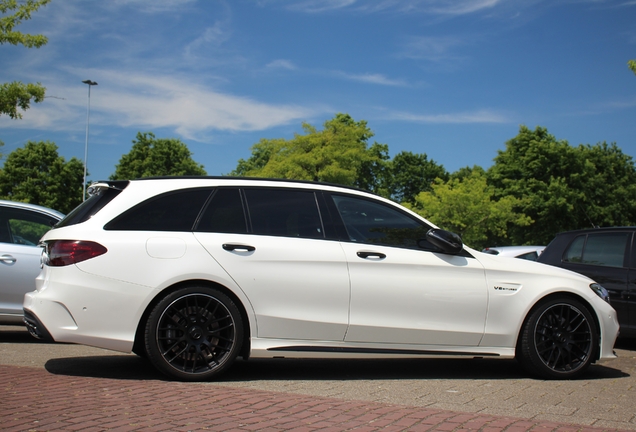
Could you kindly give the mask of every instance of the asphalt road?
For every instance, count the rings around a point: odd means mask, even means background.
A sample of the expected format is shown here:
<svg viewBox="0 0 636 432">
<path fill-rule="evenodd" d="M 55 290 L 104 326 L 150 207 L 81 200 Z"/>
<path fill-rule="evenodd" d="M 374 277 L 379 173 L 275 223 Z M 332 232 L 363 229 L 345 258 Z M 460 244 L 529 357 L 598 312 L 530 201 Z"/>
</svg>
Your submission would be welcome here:
<svg viewBox="0 0 636 432">
<path fill-rule="evenodd" d="M 331 398 L 350 401 L 363 401 L 414 407 L 422 407 L 466 413 L 475 413 L 564 423 L 610 429 L 636 430 L 636 340 L 624 340 L 617 343 L 618 358 L 593 365 L 583 379 L 568 381 L 546 381 L 529 378 L 514 360 L 449 360 L 437 359 L 407 360 L 260 360 L 239 361 L 218 381 L 187 386 L 215 386 Z M 124 354 L 84 346 L 44 343 L 34 340 L 22 327 L 0 327 L 0 364 L 34 368 L 59 376 L 99 378 L 140 382 L 166 380 L 144 360 L 132 354 Z"/>
</svg>

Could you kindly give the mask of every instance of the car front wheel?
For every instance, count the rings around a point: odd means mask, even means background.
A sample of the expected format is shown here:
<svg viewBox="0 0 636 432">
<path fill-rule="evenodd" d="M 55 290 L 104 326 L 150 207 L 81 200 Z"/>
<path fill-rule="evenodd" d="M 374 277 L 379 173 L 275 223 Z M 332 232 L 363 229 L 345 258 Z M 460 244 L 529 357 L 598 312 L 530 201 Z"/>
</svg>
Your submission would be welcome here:
<svg viewBox="0 0 636 432">
<path fill-rule="evenodd" d="M 189 287 L 179 289 L 167 295 L 152 309 L 147 321 L 145 331 L 145 346 L 148 359 L 158 370 L 171 377 L 185 381 L 204 381 L 216 376 L 228 368 L 236 358 L 241 347 L 243 336 L 243 325 L 240 312 L 234 302 L 224 294 L 216 289 L 205 287 Z"/>
<path fill-rule="evenodd" d="M 594 355 L 599 342 L 598 332 L 594 323 L 593 318 L 587 307 L 577 300 L 566 297 L 556 297 L 539 304 L 530 314 L 522 330 L 520 344 L 517 353 L 520 361 L 525 368 L 537 376 L 548 379 L 572 379 L 581 375 L 594 360 Z"/>
</svg>

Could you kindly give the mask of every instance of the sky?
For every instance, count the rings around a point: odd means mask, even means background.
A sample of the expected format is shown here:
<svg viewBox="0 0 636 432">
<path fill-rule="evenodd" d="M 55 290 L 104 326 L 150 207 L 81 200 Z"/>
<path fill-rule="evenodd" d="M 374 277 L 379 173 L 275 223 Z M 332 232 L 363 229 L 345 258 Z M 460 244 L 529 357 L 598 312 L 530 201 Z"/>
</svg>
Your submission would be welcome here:
<svg viewBox="0 0 636 432">
<path fill-rule="evenodd" d="M 547 128 L 550 134 L 575 146 L 580 144 L 615 143 L 625 153 L 636 158 L 636 77 L 627 66 L 627 60 L 636 59 L 636 0 L 53 0 L 15 30 L 48 36 L 48 44 L 38 49 L 0 44 L 0 82 L 39 82 L 47 88 L 45 102 L 31 105 L 19 121 L 0 115 L 0 152 L 6 155 L 30 141 L 54 141 L 65 160 L 75 157 L 84 163 L 88 107 L 88 179 L 105 180 L 113 173 L 122 156 L 129 152 L 138 132 L 153 132 L 157 138 L 179 138 L 210 175 L 229 174 L 260 139 L 293 138 L 306 122 L 319 129 L 338 113 L 347 113 L 356 121 L 364 120 L 375 134 L 369 141 L 388 145 L 391 157 L 402 151 L 423 153 L 450 172 L 475 164 L 487 169 L 508 141 L 518 134 L 520 126 Z M 99 83 L 89 89 L 84 79 Z"/>
</svg>

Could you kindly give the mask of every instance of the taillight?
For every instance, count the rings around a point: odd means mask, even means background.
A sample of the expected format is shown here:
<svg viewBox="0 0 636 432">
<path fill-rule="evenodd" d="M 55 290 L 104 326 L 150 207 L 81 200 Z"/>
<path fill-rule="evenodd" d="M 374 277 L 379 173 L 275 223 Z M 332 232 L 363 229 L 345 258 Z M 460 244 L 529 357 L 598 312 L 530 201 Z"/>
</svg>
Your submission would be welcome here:
<svg viewBox="0 0 636 432">
<path fill-rule="evenodd" d="M 67 240 L 46 241 L 45 248 L 45 252 L 46 256 L 43 263 L 49 266 L 64 266 L 81 262 L 98 256 L 106 253 L 107 249 L 99 243 L 89 241 Z"/>
</svg>

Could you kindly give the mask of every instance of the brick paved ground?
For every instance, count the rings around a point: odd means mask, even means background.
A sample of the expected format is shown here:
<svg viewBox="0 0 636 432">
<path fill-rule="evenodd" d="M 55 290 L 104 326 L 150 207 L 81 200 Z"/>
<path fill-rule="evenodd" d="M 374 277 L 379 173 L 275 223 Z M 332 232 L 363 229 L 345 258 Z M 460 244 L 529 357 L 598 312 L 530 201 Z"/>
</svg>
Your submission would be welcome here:
<svg viewBox="0 0 636 432">
<path fill-rule="evenodd" d="M 201 430 L 264 431 L 404 431 L 463 431 L 476 430 L 488 432 L 558 431 L 563 432 L 612 430 L 498 416 L 456 412 L 437 409 L 348 400 L 230 387 L 226 385 L 170 382 L 146 377 L 142 379 L 117 379 L 53 374 L 42 368 L 0 365 L 0 430 L 5 431 L 100 431 L 104 430 L 125 431 L 188 431 Z"/>
</svg>

